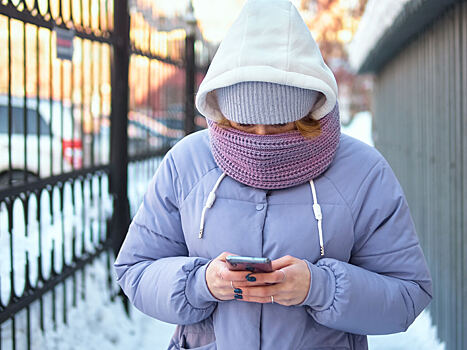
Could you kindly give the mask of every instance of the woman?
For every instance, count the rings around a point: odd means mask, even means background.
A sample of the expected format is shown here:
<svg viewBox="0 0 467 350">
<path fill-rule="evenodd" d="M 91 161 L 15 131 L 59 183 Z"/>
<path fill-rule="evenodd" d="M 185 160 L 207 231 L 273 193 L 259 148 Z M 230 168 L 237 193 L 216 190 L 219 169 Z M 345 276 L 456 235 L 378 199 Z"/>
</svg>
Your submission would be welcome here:
<svg viewBox="0 0 467 350">
<path fill-rule="evenodd" d="M 292 4 L 283 0 L 249 0 L 220 46 L 196 97 L 197 108 L 207 119 L 209 128 L 186 137 L 168 152 L 150 184 L 143 201 L 130 226 L 128 234 L 115 263 L 119 284 L 134 305 L 148 315 L 178 325 L 169 349 L 367 349 L 366 334 L 383 334 L 405 331 L 431 300 L 431 279 L 402 190 L 389 165 L 376 150 L 348 136 L 340 134 L 336 83 L 308 29 Z M 274 271 L 269 273 L 253 273 L 229 270 L 224 259 L 228 254 L 271 258 Z"/>
</svg>

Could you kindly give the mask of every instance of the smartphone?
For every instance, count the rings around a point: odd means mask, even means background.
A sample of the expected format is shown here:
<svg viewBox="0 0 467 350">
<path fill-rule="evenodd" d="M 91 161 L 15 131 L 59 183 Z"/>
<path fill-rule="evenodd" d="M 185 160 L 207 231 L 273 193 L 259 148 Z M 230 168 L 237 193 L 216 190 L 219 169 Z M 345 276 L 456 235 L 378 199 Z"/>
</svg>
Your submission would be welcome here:
<svg viewBox="0 0 467 350">
<path fill-rule="evenodd" d="M 271 272 L 273 271 L 270 259 L 268 258 L 249 257 L 241 256 L 227 256 L 226 260 L 229 270 L 240 271 L 261 272 Z"/>
</svg>

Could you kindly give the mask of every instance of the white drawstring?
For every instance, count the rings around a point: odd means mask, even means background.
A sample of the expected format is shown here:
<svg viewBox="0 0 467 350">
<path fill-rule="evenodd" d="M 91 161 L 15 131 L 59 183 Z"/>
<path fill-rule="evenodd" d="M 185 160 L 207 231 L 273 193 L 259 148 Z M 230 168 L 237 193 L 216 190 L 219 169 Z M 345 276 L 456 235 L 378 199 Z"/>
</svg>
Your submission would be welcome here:
<svg viewBox="0 0 467 350">
<path fill-rule="evenodd" d="M 322 229 L 322 213 L 321 208 L 317 200 L 316 189 L 313 180 L 310 180 L 310 185 L 312 190 L 313 200 L 313 210 L 315 218 L 318 222 L 318 227 L 320 247 L 320 252 L 321 256 L 324 256 L 324 247 Z M 226 175 L 224 172 L 218 179 L 215 185 L 209 194 L 204 207 L 202 211 L 199 234 L 199 239 L 203 239 L 204 228 L 205 214 L 208 208 L 211 208 L 215 201 L 216 197 L 215 193 L 221 182 Z"/>
<path fill-rule="evenodd" d="M 313 200 L 314 204 L 313 205 L 313 209 L 314 215 L 318 223 L 319 240 L 320 244 L 320 252 L 321 256 L 324 256 L 324 247 L 322 231 L 322 213 L 320 205 L 318 204 L 315 186 L 313 180 L 310 180 L 311 190 L 312 188 Z"/>
<path fill-rule="evenodd" d="M 201 239 L 203 238 L 204 226 L 205 214 L 207 209 L 212 207 L 216 198 L 215 193 L 220 183 L 225 176 L 226 176 L 224 172 L 218 179 L 215 185 L 209 194 L 202 212 L 200 225 L 199 236 L 198 238 Z"/>
</svg>

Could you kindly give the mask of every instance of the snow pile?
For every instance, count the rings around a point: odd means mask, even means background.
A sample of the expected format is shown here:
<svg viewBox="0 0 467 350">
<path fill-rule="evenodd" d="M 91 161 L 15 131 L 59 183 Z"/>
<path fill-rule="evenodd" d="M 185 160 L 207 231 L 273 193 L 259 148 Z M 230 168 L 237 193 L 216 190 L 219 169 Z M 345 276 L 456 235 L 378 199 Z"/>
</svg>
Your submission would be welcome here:
<svg viewBox="0 0 467 350">
<path fill-rule="evenodd" d="M 21 196 L 13 201 L 12 215 L 10 219 L 5 202 L 0 203 L 0 296 L 3 305 L 7 305 L 10 299 L 12 286 L 10 270 L 14 271 L 13 287 L 17 295 L 22 295 L 26 286 L 27 277 L 34 288 L 38 285 L 39 268 L 45 280 L 50 278 L 52 271 L 60 272 L 63 268 L 62 255 L 67 265 L 71 265 L 73 257 L 73 249 L 76 256 L 81 258 L 83 249 L 92 254 L 100 244 L 99 239 L 105 240 L 106 229 L 106 220 L 111 217 L 113 209 L 111 195 L 105 190 L 108 186 L 108 175 L 96 175 L 83 181 L 66 182 L 63 187 L 63 199 L 59 188 L 55 186 L 51 192 L 44 190 L 39 195 L 31 194 L 27 200 L 27 212 Z M 25 270 L 26 260 L 28 260 L 30 269 L 28 277 Z M 39 206 L 42 214 L 38 220 L 36 213 Z M 37 266 L 39 254 L 41 254 L 41 266 Z M 94 194 L 99 193 L 100 186 L 102 190 L 100 197 Z M 55 259 L 52 267 L 52 254 Z M 28 226 L 25 222 L 26 214 Z M 10 225 L 12 229 L 10 234 Z"/>
<path fill-rule="evenodd" d="M 107 277 L 106 264 L 107 254 L 104 254 L 86 268 L 85 277 L 85 285 L 81 283 L 82 273 L 77 274 L 78 292 L 77 308 L 71 307 L 72 295 L 72 280 L 67 278 L 66 285 L 67 314 L 68 324 L 63 325 L 63 289 L 60 285 L 56 290 L 57 329 L 53 330 L 52 311 L 52 297 L 51 293 L 46 294 L 44 298 L 45 334 L 41 332 L 39 326 L 39 305 L 36 301 L 31 307 L 32 349 L 63 350 L 125 350 L 132 349 L 149 350 L 166 349 L 174 330 L 176 326 L 155 320 L 143 314 L 135 308 L 130 307 L 131 320 L 127 316 L 120 298 L 116 298 L 114 302 L 110 302 L 110 293 L 107 283 Z M 24 311 L 16 316 L 16 349 L 26 349 L 26 312 Z M 11 338 L 11 322 L 9 321 L 1 325 L 1 347 L 5 349 L 12 349 Z M 79 298 L 81 291 L 85 293 L 85 301 Z M 117 288 L 115 279 L 112 284 Z M 109 257 L 110 261 L 113 262 L 113 257 Z"/>
<path fill-rule="evenodd" d="M 405 4 L 411 0 L 369 0 L 366 6 L 365 11 L 362 17 L 357 31 L 352 41 L 349 45 L 349 61 L 352 67 L 356 70 L 360 68 L 364 61 L 384 34 L 401 12 Z"/>
<path fill-rule="evenodd" d="M 388 335 L 372 336 L 368 336 L 369 349 L 374 350 L 402 350 L 406 349 L 417 350 L 445 350 L 445 343 L 440 343 L 436 336 L 436 328 L 432 326 L 432 322 L 429 312 L 423 311 L 409 328 L 406 332 L 399 333 Z"/>
</svg>

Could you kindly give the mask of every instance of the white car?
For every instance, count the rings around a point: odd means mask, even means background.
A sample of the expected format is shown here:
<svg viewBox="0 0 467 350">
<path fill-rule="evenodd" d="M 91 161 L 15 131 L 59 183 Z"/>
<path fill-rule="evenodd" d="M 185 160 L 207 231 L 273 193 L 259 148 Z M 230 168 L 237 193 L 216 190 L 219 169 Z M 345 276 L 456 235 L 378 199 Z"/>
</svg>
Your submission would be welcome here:
<svg viewBox="0 0 467 350">
<path fill-rule="evenodd" d="M 0 187 L 10 186 L 10 178 L 12 184 L 24 181 L 26 175 L 28 180 L 47 177 L 82 167 L 82 145 L 80 134 L 79 121 L 72 121 L 72 106 L 67 106 L 58 101 L 39 100 L 39 105 L 36 99 L 27 99 L 24 108 L 24 99 L 15 97 L 11 98 L 11 126 L 9 126 L 9 109 L 7 96 L 1 95 L 0 101 Z M 27 128 L 25 138 L 25 124 Z M 24 116 L 26 111 L 26 124 Z M 11 136 L 8 134 L 11 129 Z"/>
</svg>

